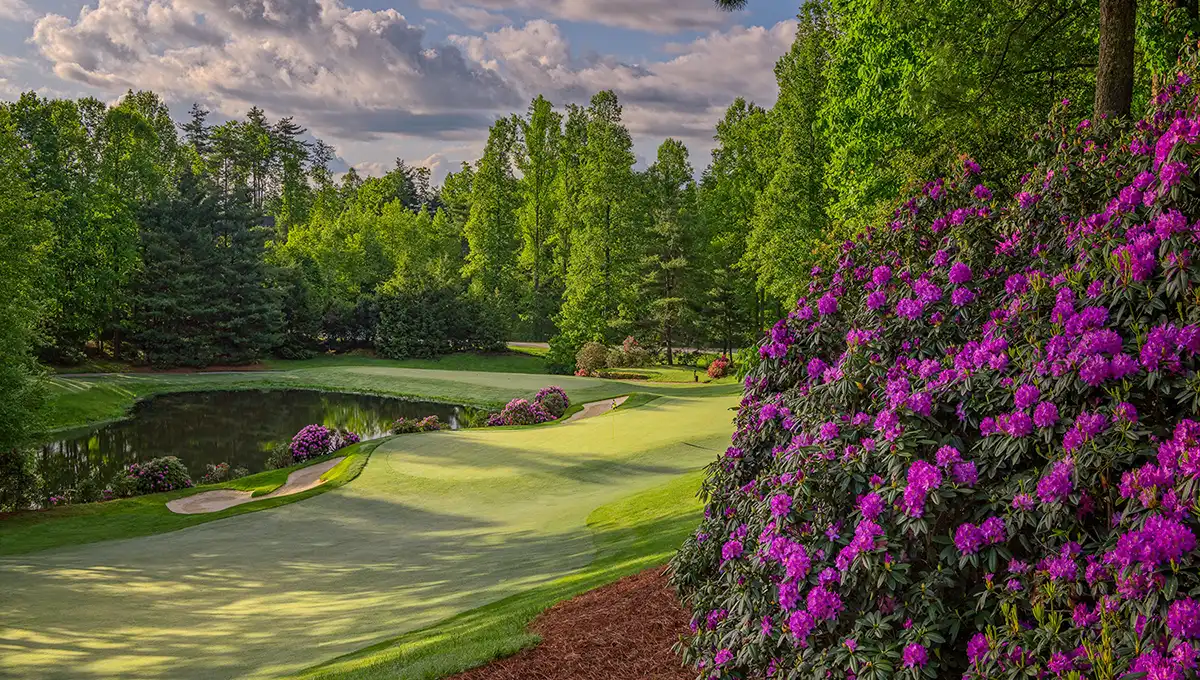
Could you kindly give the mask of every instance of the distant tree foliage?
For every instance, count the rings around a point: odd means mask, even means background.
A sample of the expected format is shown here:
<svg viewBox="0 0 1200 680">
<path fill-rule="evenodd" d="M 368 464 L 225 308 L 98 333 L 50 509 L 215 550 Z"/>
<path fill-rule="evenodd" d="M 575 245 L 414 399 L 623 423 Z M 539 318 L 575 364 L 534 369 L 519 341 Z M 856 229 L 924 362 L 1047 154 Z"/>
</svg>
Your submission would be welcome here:
<svg viewBox="0 0 1200 680">
<path fill-rule="evenodd" d="M 268 270 L 263 258 L 266 236 L 245 192 L 225 195 L 189 170 L 180 175 L 178 191 L 148 204 L 140 215 L 143 261 L 133 297 L 135 340 L 151 364 L 158 366 L 201 366 L 248 363 L 262 358 L 278 345 L 283 320 L 277 292 L 269 286 Z"/>
</svg>

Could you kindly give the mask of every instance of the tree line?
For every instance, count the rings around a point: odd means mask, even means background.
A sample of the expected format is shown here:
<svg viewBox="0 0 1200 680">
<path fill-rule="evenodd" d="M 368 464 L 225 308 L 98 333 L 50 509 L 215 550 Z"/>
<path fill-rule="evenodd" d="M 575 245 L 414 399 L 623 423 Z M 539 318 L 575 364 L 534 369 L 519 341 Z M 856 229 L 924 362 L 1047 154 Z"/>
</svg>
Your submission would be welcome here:
<svg viewBox="0 0 1200 680">
<path fill-rule="evenodd" d="M 562 108 L 538 96 L 525 111 L 495 121 L 480 160 L 464 164 L 435 187 L 427 170 L 400 162 L 381 178 L 331 172 L 334 150 L 287 117 L 272 121 L 260 108 L 217 126 L 199 106 L 178 123 L 155 93 L 131 91 L 113 106 L 94 99 L 49 99 L 30 93 L 0 105 L 0 247 L 0 313 L 1 446 L 27 419 L 37 391 L 26 388 L 39 363 L 72 364 L 92 354 L 164 365 L 209 365 L 367 348 L 397 357 L 495 346 L 504 339 L 550 340 L 555 368 L 570 369 L 575 351 L 587 341 L 617 342 L 631 334 L 671 359 L 674 347 L 702 344 L 730 350 L 748 344 L 798 296 L 846 235 L 887 221 L 896 194 L 962 154 L 985 161 L 991 185 L 1012 184 L 1024 154 L 1021 140 L 1064 98 L 1088 116 L 1095 94 L 1102 9 L 1082 0 L 863 3 L 852 0 L 811 0 L 800 9 L 796 41 L 775 67 L 779 97 L 769 109 L 737 98 L 715 127 L 716 148 L 701 173 L 680 141 L 666 139 L 647 168 L 636 168 L 632 139 L 613 91 Z M 1178 61 L 1179 47 L 1196 27 L 1195 3 L 1158 1 L 1137 4 L 1131 105 L 1139 110 Z"/>
</svg>

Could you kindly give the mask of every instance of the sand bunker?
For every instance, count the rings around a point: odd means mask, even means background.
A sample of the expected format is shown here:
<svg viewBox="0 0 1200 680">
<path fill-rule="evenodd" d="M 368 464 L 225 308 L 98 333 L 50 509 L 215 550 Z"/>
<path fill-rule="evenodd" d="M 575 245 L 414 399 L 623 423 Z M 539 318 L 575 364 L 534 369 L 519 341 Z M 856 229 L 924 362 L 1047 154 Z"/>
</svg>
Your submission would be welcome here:
<svg viewBox="0 0 1200 680">
<path fill-rule="evenodd" d="M 339 457 L 324 462 L 303 468 L 290 473 L 285 484 L 268 494 L 254 498 L 251 492 L 225 489 L 200 493 L 170 501 L 166 505 L 171 511 L 180 514 L 199 514 L 215 512 L 253 501 L 299 493 L 316 487 L 323 483 L 321 476 L 342 461 L 345 457 Z"/>
<path fill-rule="evenodd" d="M 568 418 L 569 421 L 592 417 L 600 415 L 616 408 L 625 402 L 628 398 L 628 395 L 616 398 L 584 404 L 583 409 L 577 412 Z"/>
</svg>

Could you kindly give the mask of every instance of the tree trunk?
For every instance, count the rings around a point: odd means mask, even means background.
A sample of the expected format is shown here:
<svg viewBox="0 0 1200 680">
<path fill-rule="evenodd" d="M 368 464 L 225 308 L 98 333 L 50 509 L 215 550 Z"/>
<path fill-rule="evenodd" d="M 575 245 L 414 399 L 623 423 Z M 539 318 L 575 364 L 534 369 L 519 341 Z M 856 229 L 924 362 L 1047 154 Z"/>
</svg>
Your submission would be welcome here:
<svg viewBox="0 0 1200 680">
<path fill-rule="evenodd" d="M 1133 91 L 1136 0 L 1100 0 L 1100 37 L 1095 98 L 1095 116 L 1100 117 L 1127 117 L 1130 113 Z"/>
</svg>

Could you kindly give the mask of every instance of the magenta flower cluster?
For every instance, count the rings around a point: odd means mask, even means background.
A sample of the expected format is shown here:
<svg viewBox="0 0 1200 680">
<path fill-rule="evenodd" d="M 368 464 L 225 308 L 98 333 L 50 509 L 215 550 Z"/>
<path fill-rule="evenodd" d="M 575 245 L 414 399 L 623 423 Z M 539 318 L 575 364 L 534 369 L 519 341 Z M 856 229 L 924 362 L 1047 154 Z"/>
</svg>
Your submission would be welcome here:
<svg viewBox="0 0 1200 680">
<path fill-rule="evenodd" d="M 289 444 L 294 462 L 300 462 L 327 455 L 343 448 L 359 442 L 359 436 L 352 432 L 332 429 L 318 424 L 312 424 L 301 429 L 293 438 Z"/>
<path fill-rule="evenodd" d="M 522 398 L 515 398 L 508 403 L 501 412 L 491 414 L 488 420 L 487 426 L 532 425 L 556 420 L 566 412 L 570 402 L 564 390 L 556 386 L 550 386 L 539 391 L 532 402 Z"/>
<path fill-rule="evenodd" d="M 754 677 L 858 677 L 868 668 L 879 677 L 999 678 L 1140 677 L 1171 680 L 1197 677 L 1200 636 L 1200 558 L 1196 504 L 1200 473 L 1200 268 L 1193 265 L 1200 233 L 1200 91 L 1183 75 L 1162 87 L 1146 117 L 1129 128 L 1104 119 L 1079 122 L 1064 102 L 1032 145 L 1034 164 L 1016 186 L 1005 187 L 970 158 L 897 205 L 890 219 L 843 244 L 835 263 L 814 272 L 795 309 L 773 326 L 758 348 L 762 362 L 746 377 L 731 447 L 709 467 L 703 523 L 673 559 L 672 579 L 693 611 L 692 633 L 683 646 L 684 657 L 714 680 Z"/>
<path fill-rule="evenodd" d="M 136 481 L 135 485 L 138 493 L 144 494 L 162 492 L 185 488 L 191 488 L 193 484 L 187 469 L 180 459 L 174 456 L 166 456 L 152 459 L 148 461 L 129 464 L 125 470 L 125 475 Z"/>
</svg>

